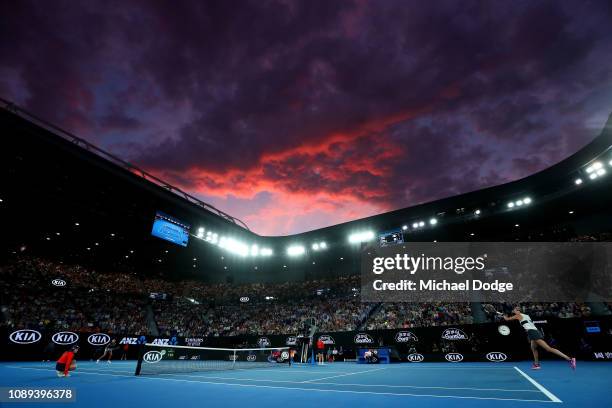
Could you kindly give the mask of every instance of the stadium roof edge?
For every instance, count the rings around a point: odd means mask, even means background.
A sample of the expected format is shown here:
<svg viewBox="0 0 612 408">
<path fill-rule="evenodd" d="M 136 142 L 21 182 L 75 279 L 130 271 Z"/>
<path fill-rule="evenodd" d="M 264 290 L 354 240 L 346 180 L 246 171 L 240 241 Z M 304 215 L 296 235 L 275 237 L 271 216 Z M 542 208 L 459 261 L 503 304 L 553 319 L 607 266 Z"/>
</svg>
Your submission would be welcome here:
<svg viewBox="0 0 612 408">
<path fill-rule="evenodd" d="M 281 236 L 263 236 L 250 231 L 245 223 L 148 173 L 78 137 L 71 134 L 35 116 L 0 97 L 3 109 L 55 135 L 77 147 L 98 157 L 102 160 L 118 167 L 172 195 L 176 200 L 183 201 L 218 217 L 243 232 L 256 237 L 276 241 L 331 236 L 372 226 L 378 231 L 383 231 L 400 226 L 405 223 L 418 218 L 426 219 L 436 214 L 455 210 L 461 208 L 477 208 L 494 200 L 507 200 L 513 196 L 525 194 L 536 187 L 545 187 L 559 180 L 567 184 L 573 174 L 578 174 L 598 157 L 612 150 L 612 112 L 609 116 L 600 134 L 574 154 L 549 167 L 536 173 L 514 181 L 432 201 L 330 226 L 296 234 Z M 554 194 L 562 194 L 562 188 Z"/>
<path fill-rule="evenodd" d="M 0 97 L 1 107 L 6 111 L 16 115 L 36 125 L 84 150 L 94 154 L 103 159 L 113 164 L 122 168 L 130 173 L 158 186 L 184 200 L 235 225 L 252 233 L 246 223 L 241 220 L 226 213 L 171 184 L 120 158 L 77 136 L 31 113 L 12 102 Z"/>
</svg>

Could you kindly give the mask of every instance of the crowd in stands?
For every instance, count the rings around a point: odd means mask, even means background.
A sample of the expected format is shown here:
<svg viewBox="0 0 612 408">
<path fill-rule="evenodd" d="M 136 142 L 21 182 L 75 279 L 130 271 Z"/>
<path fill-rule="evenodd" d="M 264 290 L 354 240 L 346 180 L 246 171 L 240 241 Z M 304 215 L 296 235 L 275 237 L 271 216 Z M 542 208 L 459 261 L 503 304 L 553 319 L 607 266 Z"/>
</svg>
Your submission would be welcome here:
<svg viewBox="0 0 612 408">
<path fill-rule="evenodd" d="M 445 304 L 437 303 L 383 303 L 375 314 L 372 315 L 368 321 L 367 327 L 369 330 L 380 329 L 409 328 L 427 326 L 439 326 L 463 324 L 472 324 L 473 320 L 471 308 L 469 303 L 449 303 Z"/>
<path fill-rule="evenodd" d="M 76 283 L 90 274 L 79 266 L 66 267 L 36 259 L 22 259 L 13 264 L 1 268 L 1 310 L 3 318 L 2 324 L 14 328 L 25 328 L 34 329 L 53 328 L 59 330 L 104 331 L 110 333 L 143 333 L 147 331 L 145 319 L 145 303 L 143 299 L 113 292 L 102 284 L 87 288 Z M 59 276 L 73 276 L 76 284 L 59 287 L 53 286 L 51 282 Z"/>
<path fill-rule="evenodd" d="M 320 332 L 406 328 L 466 324 L 474 323 L 473 312 L 469 303 L 363 303 L 359 298 L 359 276 L 337 277 L 333 279 L 271 284 L 209 284 L 193 281 L 172 282 L 159 278 L 143 277 L 130 273 L 100 273 L 75 265 L 65 265 L 25 256 L 0 267 L 0 325 L 15 329 L 30 328 L 34 329 L 51 328 L 59 330 L 103 331 L 109 333 L 152 334 L 157 329 L 160 335 L 175 335 L 187 337 L 291 334 L 297 333 L 305 319 L 315 318 Z M 532 318 L 551 317 L 562 318 L 591 316 L 590 306 L 577 303 L 531 303 L 523 305 L 524 309 Z M 165 300 L 149 299 L 150 292 L 165 293 L 170 296 Z M 51 282 L 58 277 L 66 282 L 66 286 L 53 286 Z M 492 311 L 484 307 L 484 314 L 492 321 L 495 317 Z M 243 296 L 249 296 L 249 302 L 238 301 Z"/>
<path fill-rule="evenodd" d="M 536 303 L 521 303 L 522 312 L 528 315 L 533 319 L 550 318 L 568 318 L 591 317 L 591 309 L 586 303 L 568 302 Z M 501 304 L 484 304 L 483 310 L 487 316 L 487 321 L 496 321 L 496 311 L 508 311 L 512 306 L 508 307 Z"/>
</svg>

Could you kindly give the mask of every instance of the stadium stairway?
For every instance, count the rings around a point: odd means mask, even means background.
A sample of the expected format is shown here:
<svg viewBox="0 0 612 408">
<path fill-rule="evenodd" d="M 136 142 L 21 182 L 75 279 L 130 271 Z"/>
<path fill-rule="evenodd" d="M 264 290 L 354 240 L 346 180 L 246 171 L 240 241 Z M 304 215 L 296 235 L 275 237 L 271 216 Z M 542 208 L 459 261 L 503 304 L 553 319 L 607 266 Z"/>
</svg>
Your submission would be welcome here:
<svg viewBox="0 0 612 408">
<path fill-rule="evenodd" d="M 364 316 L 361 320 L 357 326 L 357 330 L 363 330 L 367 329 L 367 324 L 371 316 L 375 314 L 381 307 L 383 303 L 374 303 L 364 315 Z"/>
<path fill-rule="evenodd" d="M 148 304 L 146 306 L 146 320 L 149 333 L 150 333 L 155 336 L 159 336 L 159 330 L 156 322 L 152 305 Z"/>
<path fill-rule="evenodd" d="M 475 323 L 485 323 L 489 320 L 487 320 L 487 316 L 482 307 L 482 303 L 480 302 L 471 302 L 470 305 L 472 313 L 473 321 Z"/>
</svg>

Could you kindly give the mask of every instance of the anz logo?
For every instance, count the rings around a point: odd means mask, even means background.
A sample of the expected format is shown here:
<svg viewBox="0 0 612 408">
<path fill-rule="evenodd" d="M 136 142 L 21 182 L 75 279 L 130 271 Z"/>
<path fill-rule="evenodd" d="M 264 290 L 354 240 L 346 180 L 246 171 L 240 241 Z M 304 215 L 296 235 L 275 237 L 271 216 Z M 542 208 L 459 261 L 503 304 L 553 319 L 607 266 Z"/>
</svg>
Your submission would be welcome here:
<svg viewBox="0 0 612 408">
<path fill-rule="evenodd" d="M 412 353 L 407 356 L 407 361 L 412 362 L 420 362 L 424 361 L 424 357 L 422 354 L 416 353 Z"/>
<path fill-rule="evenodd" d="M 507 355 L 501 352 L 491 352 L 487 354 L 486 355 L 487 360 L 494 362 L 502 362 L 506 360 L 507 360 Z"/>
<path fill-rule="evenodd" d="M 102 333 L 97 333 L 90 335 L 88 338 L 88 343 L 95 346 L 100 346 L 105 345 L 111 341 L 110 336 L 106 334 Z"/>
<path fill-rule="evenodd" d="M 9 338 L 13 343 L 22 344 L 29 344 L 38 342 L 42 337 L 41 333 L 35 330 L 23 329 L 25 330 L 21 330 L 15 331 L 10 334 Z"/>
<path fill-rule="evenodd" d="M 450 362 L 459 362 L 463 361 L 463 355 L 459 353 L 449 353 L 445 355 L 445 359 Z"/>
<path fill-rule="evenodd" d="M 56 344 L 61 345 L 67 345 L 75 343 L 79 340 L 79 338 L 78 334 L 71 332 L 57 332 L 59 333 L 55 333 L 52 337 L 52 341 Z"/>
<path fill-rule="evenodd" d="M 143 361 L 144 361 L 148 363 L 157 363 L 161 361 L 163 356 L 163 354 L 159 351 L 147 351 L 143 356 Z"/>
</svg>

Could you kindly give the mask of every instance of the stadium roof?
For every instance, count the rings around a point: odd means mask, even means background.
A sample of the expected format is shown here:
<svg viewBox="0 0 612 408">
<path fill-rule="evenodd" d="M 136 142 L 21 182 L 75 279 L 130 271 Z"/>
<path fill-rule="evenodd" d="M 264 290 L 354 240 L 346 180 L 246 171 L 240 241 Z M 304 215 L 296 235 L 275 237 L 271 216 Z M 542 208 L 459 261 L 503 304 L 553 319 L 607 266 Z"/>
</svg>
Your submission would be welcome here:
<svg viewBox="0 0 612 408">
<path fill-rule="evenodd" d="M 22 252 L 51 256 L 66 262 L 78 262 L 95 268 L 165 274 L 178 277 L 191 277 L 212 281 L 232 280 L 241 281 L 290 280 L 359 272 L 359 245 L 349 242 L 350 234 L 362 234 L 362 238 L 377 238 L 383 231 L 400 231 L 405 240 L 417 241 L 514 240 L 554 240 L 562 234 L 587 233 L 609 230 L 612 225 L 609 208 L 612 201 L 612 116 L 599 137 L 577 153 L 550 168 L 520 180 L 494 187 L 300 234 L 282 237 L 264 237 L 250 232 L 244 223 L 74 136 L 5 102 L 0 112 L 1 128 L 5 136 L 2 152 L 3 174 L 9 178 L 0 188 L 0 209 L 7 233 L 3 233 L 8 256 Z M 190 242 L 186 249 L 151 236 L 151 225 L 157 210 L 169 214 L 192 226 Z M 230 247 L 219 248 L 220 236 L 230 238 L 245 245 L 248 253 L 240 255 Z M 251 256 L 252 245 L 273 250 L 272 257 Z M 304 254 L 287 255 L 289 246 L 303 247 Z M 212 243 L 208 231 L 219 237 Z M 198 237 L 198 228 L 204 228 L 205 233 Z"/>
</svg>

